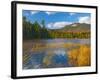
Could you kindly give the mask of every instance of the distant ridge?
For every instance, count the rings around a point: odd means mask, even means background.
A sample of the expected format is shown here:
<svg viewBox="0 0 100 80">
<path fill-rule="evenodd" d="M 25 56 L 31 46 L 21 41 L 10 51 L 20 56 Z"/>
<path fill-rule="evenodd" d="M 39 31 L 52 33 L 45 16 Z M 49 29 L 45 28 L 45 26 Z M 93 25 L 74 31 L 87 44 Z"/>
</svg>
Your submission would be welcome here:
<svg viewBox="0 0 100 80">
<path fill-rule="evenodd" d="M 85 32 L 83 31 L 88 32 L 89 32 L 91 28 L 90 25 L 91 24 L 81 23 L 72 23 L 74 24 L 67 25 L 64 27 L 60 29 L 57 30 L 69 31 L 73 31 L 78 32 L 76 31 L 81 32 Z"/>
</svg>

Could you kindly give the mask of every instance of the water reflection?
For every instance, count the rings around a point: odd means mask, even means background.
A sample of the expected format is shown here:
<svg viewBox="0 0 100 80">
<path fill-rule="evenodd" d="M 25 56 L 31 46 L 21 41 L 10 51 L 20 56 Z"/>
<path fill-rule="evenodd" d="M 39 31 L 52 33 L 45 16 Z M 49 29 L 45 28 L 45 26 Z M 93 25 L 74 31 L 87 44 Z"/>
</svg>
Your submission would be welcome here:
<svg viewBox="0 0 100 80">
<path fill-rule="evenodd" d="M 53 57 L 52 58 L 52 64 L 54 64 L 54 67 L 62 67 L 69 66 L 68 61 L 67 51 L 64 49 L 57 49 L 59 50 L 55 50 L 54 53 Z"/>
<path fill-rule="evenodd" d="M 67 54 L 68 50 L 68 49 L 63 47 L 62 49 L 60 46 L 57 48 L 51 48 L 50 50 L 50 48 L 43 50 L 34 51 L 30 51 L 28 52 L 29 56 L 28 60 L 23 64 L 23 69 L 32 69 L 47 68 L 54 68 L 63 67 L 67 67 L 71 66 L 69 63 L 68 52 Z M 37 44 L 40 43 L 44 45 L 45 46 L 49 43 L 58 44 L 60 42 L 61 43 L 65 43 L 69 42 L 74 43 L 86 44 L 90 44 L 90 40 L 88 39 L 84 39 L 80 40 L 80 39 L 75 40 L 74 38 L 74 40 L 70 40 L 60 39 L 61 40 L 57 39 L 53 39 L 55 40 L 43 40 L 39 41 L 41 40 L 37 41 L 33 41 L 33 44 Z"/>
</svg>

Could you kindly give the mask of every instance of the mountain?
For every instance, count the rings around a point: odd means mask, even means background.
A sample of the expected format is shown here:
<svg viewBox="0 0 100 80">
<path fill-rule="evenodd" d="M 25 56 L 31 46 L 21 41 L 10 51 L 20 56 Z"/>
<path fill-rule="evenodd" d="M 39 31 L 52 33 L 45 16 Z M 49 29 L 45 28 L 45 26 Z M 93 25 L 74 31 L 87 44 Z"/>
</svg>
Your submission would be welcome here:
<svg viewBox="0 0 100 80">
<path fill-rule="evenodd" d="M 72 23 L 74 24 L 67 25 L 64 27 L 58 30 L 68 31 L 81 32 L 85 32 L 83 31 L 87 32 L 90 31 L 90 24 L 82 23 Z"/>
</svg>

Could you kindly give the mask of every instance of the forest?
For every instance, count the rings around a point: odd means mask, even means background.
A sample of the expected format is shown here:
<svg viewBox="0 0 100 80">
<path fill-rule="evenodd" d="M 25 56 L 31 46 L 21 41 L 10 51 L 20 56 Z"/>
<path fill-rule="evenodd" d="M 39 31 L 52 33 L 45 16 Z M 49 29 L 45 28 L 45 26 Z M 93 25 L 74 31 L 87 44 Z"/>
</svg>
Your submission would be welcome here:
<svg viewBox="0 0 100 80">
<path fill-rule="evenodd" d="M 51 38 L 49 39 L 60 38 L 67 38 L 72 39 L 70 38 L 74 39 L 73 38 L 79 39 L 83 39 L 90 38 L 90 31 L 82 31 L 82 29 L 78 31 L 73 30 L 75 31 L 71 31 L 72 28 L 70 27 L 69 26 L 70 30 L 64 29 L 50 29 L 46 28 L 45 21 L 46 20 L 42 20 L 40 25 L 40 23 L 37 22 L 39 21 L 34 21 L 36 22 L 32 23 L 29 21 L 27 21 L 26 17 L 23 17 L 23 39 L 25 40 L 40 39 L 47 39 Z M 74 27 L 73 29 L 75 29 Z M 80 29 L 80 26 L 79 27 Z"/>
</svg>

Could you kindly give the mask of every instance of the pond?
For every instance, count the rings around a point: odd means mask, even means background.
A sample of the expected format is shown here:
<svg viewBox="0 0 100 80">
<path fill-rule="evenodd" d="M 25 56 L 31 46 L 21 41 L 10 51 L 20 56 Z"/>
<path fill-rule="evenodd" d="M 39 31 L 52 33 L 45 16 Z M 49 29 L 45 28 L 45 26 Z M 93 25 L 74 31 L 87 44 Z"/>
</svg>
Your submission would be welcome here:
<svg viewBox="0 0 100 80">
<path fill-rule="evenodd" d="M 67 67 L 71 67 L 75 65 L 70 64 L 70 62 L 69 58 L 68 51 L 71 51 L 73 49 L 79 48 L 81 44 L 82 45 L 89 45 L 90 48 L 90 39 L 50 39 L 46 40 L 46 39 L 44 40 L 34 40 L 24 41 L 23 46 L 23 69 L 33 69 L 48 68 L 52 68 Z M 31 47 L 26 47 L 29 46 Z"/>
</svg>

